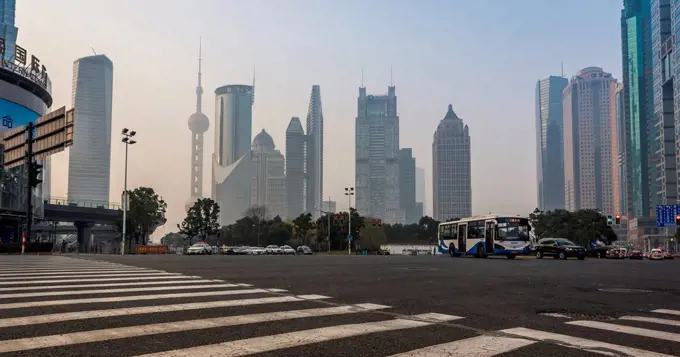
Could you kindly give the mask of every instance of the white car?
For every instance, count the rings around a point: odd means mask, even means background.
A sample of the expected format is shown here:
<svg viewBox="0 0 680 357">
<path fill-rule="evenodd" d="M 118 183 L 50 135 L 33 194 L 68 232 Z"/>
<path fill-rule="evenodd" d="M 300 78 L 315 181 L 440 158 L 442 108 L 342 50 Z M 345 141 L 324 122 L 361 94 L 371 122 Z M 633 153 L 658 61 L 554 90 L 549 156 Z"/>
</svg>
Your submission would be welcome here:
<svg viewBox="0 0 680 357">
<path fill-rule="evenodd" d="M 282 252 L 280 248 L 278 246 L 274 245 L 268 245 L 265 249 L 266 254 L 281 254 Z"/>
<path fill-rule="evenodd" d="M 264 248 L 258 247 L 250 247 L 248 254 L 251 255 L 262 255 L 266 254 L 266 250 Z"/>
<path fill-rule="evenodd" d="M 209 244 L 203 243 L 198 243 L 193 245 L 187 249 L 187 255 L 203 255 L 207 254 L 208 255 L 212 254 L 213 250 L 213 249 Z"/>
<path fill-rule="evenodd" d="M 296 255 L 296 251 L 291 246 L 285 245 L 280 247 L 281 253 L 281 254 L 288 255 Z"/>
<path fill-rule="evenodd" d="M 664 253 L 659 249 L 652 249 L 649 254 L 648 257 L 648 259 L 653 260 L 664 260 Z"/>
</svg>

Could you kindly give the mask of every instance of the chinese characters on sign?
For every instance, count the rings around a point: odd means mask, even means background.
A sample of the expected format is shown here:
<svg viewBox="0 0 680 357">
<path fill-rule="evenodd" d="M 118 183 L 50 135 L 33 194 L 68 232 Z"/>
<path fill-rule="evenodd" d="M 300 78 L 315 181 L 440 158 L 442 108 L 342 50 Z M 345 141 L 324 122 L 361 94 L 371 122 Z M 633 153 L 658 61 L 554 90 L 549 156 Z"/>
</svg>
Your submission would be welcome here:
<svg viewBox="0 0 680 357">
<path fill-rule="evenodd" d="M 12 117 L 8 115 L 4 115 L 3 117 L 2 115 L 2 125 L 4 128 L 11 129 L 13 128 L 13 121 Z"/>
<path fill-rule="evenodd" d="M 676 215 L 680 214 L 680 205 L 676 204 L 671 205 L 658 205 L 656 208 L 656 222 L 657 227 L 675 227 L 676 223 L 675 219 Z"/>
<path fill-rule="evenodd" d="M 48 84 L 47 71 L 45 66 L 40 64 L 40 60 L 36 56 L 32 55 L 30 57 L 30 63 L 28 63 L 28 55 L 27 50 L 17 44 L 15 46 L 13 59 L 9 61 L 5 60 L 4 57 L 6 50 L 6 42 L 4 38 L 0 38 L 0 55 L 2 67 L 7 69 L 13 72 L 28 78 L 45 89 L 49 91 Z"/>
</svg>

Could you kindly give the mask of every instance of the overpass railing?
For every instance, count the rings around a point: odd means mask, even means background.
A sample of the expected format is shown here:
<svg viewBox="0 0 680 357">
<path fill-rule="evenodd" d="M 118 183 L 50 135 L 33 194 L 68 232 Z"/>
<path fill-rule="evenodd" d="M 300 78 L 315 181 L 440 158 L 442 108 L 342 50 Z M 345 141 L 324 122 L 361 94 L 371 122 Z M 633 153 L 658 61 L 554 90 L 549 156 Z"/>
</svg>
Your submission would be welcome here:
<svg viewBox="0 0 680 357">
<path fill-rule="evenodd" d="M 122 209 L 122 205 L 118 203 L 106 202 L 82 201 L 70 200 L 66 198 L 54 197 L 49 197 L 43 200 L 47 204 L 59 205 L 68 206 L 83 207 L 92 208 L 101 208 L 114 210 L 118 210 Z"/>
</svg>

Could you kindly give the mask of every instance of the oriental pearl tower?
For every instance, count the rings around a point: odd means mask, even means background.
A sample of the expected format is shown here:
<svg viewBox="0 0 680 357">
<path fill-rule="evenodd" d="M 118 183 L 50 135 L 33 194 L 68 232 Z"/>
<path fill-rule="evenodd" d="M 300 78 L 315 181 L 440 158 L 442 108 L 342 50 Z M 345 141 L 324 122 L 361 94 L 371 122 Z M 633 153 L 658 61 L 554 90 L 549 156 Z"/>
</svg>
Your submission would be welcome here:
<svg viewBox="0 0 680 357">
<path fill-rule="evenodd" d="M 201 45 L 199 40 L 199 55 L 198 78 L 198 84 L 196 88 L 196 94 L 197 98 L 196 105 L 196 112 L 189 117 L 188 126 L 191 131 L 192 136 L 191 143 L 191 176 L 190 197 L 185 206 L 186 211 L 192 207 L 197 200 L 203 197 L 202 189 L 203 185 L 203 142 L 204 133 L 209 129 L 209 120 L 206 115 L 202 113 L 202 96 L 203 90 L 201 84 Z"/>
</svg>

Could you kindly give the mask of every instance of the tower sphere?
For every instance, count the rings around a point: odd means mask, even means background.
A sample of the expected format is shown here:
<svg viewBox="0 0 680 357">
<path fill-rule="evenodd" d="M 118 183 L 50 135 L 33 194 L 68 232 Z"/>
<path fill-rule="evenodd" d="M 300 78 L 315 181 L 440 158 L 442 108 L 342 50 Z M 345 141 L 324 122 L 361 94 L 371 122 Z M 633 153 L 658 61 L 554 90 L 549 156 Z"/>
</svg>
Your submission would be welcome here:
<svg viewBox="0 0 680 357">
<path fill-rule="evenodd" d="M 200 112 L 196 112 L 190 116 L 188 122 L 188 126 L 191 131 L 195 133 L 204 133 L 208 130 L 209 126 L 209 120 L 206 115 Z"/>
</svg>

